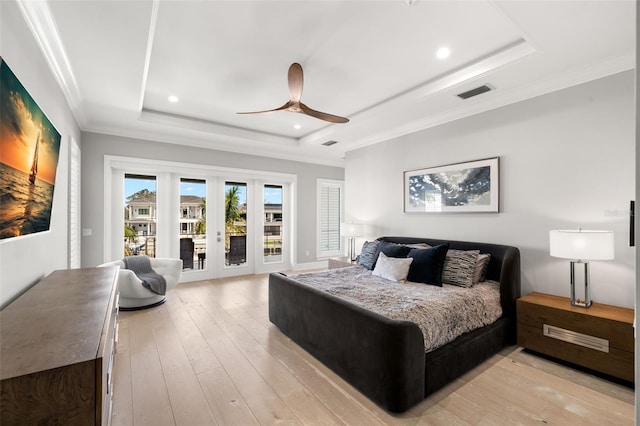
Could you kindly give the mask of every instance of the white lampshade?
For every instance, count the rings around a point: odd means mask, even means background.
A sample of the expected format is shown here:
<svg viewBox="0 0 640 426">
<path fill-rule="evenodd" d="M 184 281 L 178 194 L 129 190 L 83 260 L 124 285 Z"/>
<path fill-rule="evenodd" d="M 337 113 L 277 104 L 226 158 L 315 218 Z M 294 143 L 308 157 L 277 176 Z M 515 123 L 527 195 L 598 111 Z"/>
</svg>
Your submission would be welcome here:
<svg viewBox="0 0 640 426">
<path fill-rule="evenodd" d="M 360 223 L 341 223 L 341 232 L 342 236 L 349 237 L 359 237 L 364 235 L 364 224 Z"/>
<path fill-rule="evenodd" d="M 594 230 L 554 230 L 550 231 L 550 255 L 554 257 L 578 260 L 609 260 L 614 259 L 614 235 L 612 231 Z"/>
</svg>

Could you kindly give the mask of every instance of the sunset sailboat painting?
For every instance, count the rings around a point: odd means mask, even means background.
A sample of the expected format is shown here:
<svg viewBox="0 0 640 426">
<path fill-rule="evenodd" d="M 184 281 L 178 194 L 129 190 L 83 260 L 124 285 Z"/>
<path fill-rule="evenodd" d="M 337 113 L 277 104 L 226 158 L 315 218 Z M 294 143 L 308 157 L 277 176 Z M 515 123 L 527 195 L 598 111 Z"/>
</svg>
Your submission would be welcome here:
<svg viewBox="0 0 640 426">
<path fill-rule="evenodd" d="M 36 142 L 34 151 L 34 155 L 32 164 L 29 176 L 29 181 L 32 186 L 35 182 L 37 176 L 38 162 L 38 157 L 39 139 L 40 135 L 39 133 L 37 139 L 36 137 Z"/>
<path fill-rule="evenodd" d="M 56 176 L 61 140 L 61 136 L 8 66 L 3 57 L 0 57 L 0 243 L 7 239 L 50 230 Z"/>
</svg>

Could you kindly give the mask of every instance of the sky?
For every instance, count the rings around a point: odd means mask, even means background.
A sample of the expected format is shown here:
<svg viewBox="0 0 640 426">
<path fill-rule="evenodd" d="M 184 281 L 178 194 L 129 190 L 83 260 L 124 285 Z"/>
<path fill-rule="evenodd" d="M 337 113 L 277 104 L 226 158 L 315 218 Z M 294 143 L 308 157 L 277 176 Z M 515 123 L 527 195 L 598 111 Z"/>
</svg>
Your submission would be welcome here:
<svg viewBox="0 0 640 426">
<path fill-rule="evenodd" d="M 154 180 L 136 179 L 126 178 L 125 182 L 124 201 L 126 205 L 128 196 L 143 189 L 147 189 L 150 191 L 156 191 L 156 183 Z M 206 197 L 206 184 L 202 183 L 188 182 L 180 182 L 180 195 L 192 195 L 202 197 Z M 265 187 L 264 192 L 264 203 L 277 204 L 282 204 L 282 190 L 277 188 L 269 187 Z M 247 190 L 246 186 L 239 186 L 238 196 L 241 204 L 245 203 Z M 229 189 L 233 185 L 225 185 L 225 191 Z"/>
<path fill-rule="evenodd" d="M 38 160 L 38 178 L 55 185 L 56 170 L 59 154 L 61 136 L 8 66 L 3 58 L 0 62 L 0 162 L 28 174 L 32 165 L 36 143 L 39 139 Z"/>
</svg>

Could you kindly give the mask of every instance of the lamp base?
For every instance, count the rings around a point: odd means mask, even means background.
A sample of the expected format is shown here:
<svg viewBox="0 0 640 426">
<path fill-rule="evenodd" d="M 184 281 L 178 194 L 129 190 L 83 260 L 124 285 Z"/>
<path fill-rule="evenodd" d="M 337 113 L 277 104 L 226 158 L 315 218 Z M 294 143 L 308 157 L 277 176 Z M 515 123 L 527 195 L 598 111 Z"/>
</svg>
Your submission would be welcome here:
<svg viewBox="0 0 640 426">
<path fill-rule="evenodd" d="M 574 306 L 583 308 L 588 309 L 592 304 L 589 292 L 589 273 L 588 262 L 576 261 L 578 262 L 572 261 L 570 262 L 571 268 L 570 272 L 571 282 L 571 305 Z M 584 265 L 584 270 L 585 300 L 577 299 L 575 293 L 575 263 L 580 263 Z"/>
<path fill-rule="evenodd" d="M 353 262 L 354 261 L 356 260 L 357 256 L 355 252 L 355 238 L 353 237 L 349 237 L 349 245 L 348 256 L 349 260 Z"/>
<path fill-rule="evenodd" d="M 588 301 L 588 304 L 586 301 L 579 299 L 575 300 L 571 300 L 571 305 L 574 306 L 583 308 L 587 309 L 588 308 L 592 305 L 592 301 Z"/>
</svg>

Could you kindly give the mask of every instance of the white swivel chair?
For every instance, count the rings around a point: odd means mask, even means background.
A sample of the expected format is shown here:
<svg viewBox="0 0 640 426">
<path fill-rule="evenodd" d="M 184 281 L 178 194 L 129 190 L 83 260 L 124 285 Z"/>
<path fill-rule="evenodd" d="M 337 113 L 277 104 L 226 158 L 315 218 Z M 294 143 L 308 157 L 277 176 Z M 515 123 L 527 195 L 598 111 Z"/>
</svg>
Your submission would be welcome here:
<svg viewBox="0 0 640 426">
<path fill-rule="evenodd" d="M 165 302 L 165 295 L 160 295 L 155 293 L 144 287 L 141 280 L 137 277 L 133 271 L 126 269 L 123 260 L 117 260 L 99 265 L 99 267 L 116 265 L 120 267 L 118 278 L 118 288 L 120 293 L 119 304 L 121 310 L 134 310 L 150 308 L 161 304 Z M 163 276 L 166 281 L 166 288 L 167 292 L 176 286 L 180 278 L 182 270 L 182 260 L 170 258 L 150 258 L 151 268 L 157 273 Z"/>
</svg>

